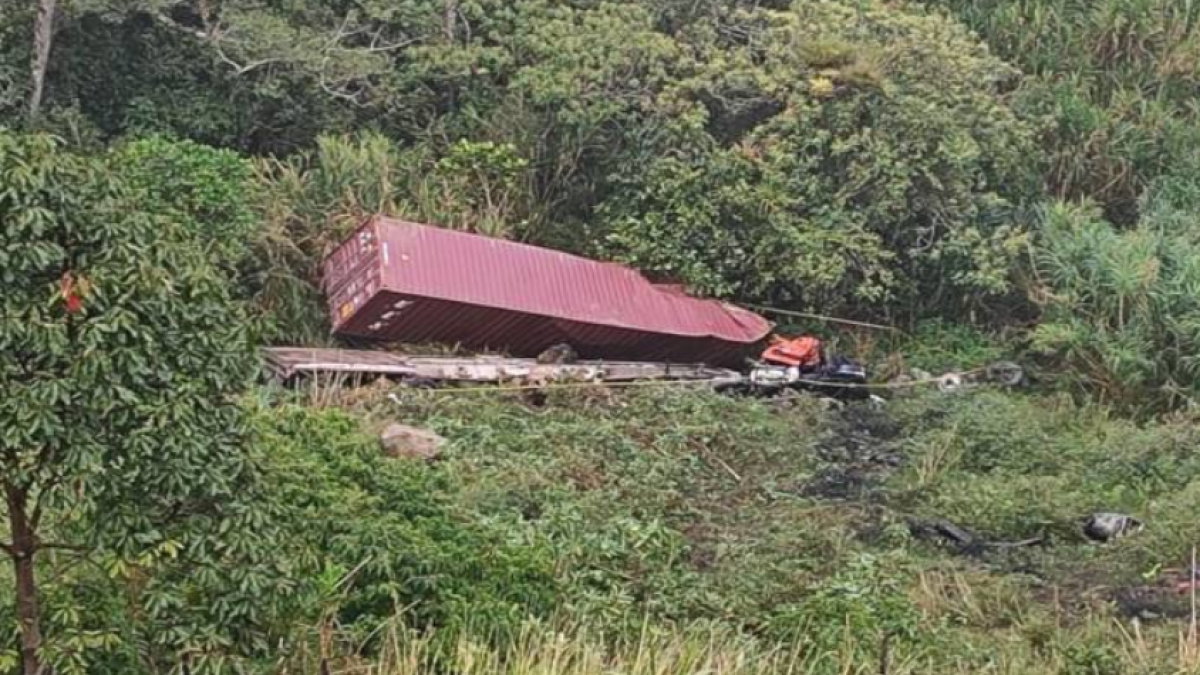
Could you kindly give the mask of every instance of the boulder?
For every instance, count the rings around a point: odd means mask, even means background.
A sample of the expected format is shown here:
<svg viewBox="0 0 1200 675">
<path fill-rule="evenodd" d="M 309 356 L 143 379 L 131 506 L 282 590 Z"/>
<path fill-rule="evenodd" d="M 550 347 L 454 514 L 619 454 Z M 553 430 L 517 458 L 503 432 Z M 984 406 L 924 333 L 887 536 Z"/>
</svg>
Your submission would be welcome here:
<svg viewBox="0 0 1200 675">
<path fill-rule="evenodd" d="M 390 457 L 412 459 L 432 462 L 440 456 L 442 447 L 446 441 L 443 437 L 429 430 L 394 423 L 387 426 L 380 435 L 380 443 L 384 454 Z"/>
</svg>

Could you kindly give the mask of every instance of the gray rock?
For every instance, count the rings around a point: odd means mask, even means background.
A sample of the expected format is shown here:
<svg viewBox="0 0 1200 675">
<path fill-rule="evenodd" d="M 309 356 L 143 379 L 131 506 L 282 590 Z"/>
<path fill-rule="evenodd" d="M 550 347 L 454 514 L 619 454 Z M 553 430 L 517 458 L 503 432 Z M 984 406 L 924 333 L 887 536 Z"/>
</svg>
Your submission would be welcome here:
<svg viewBox="0 0 1200 675">
<path fill-rule="evenodd" d="M 385 455 L 396 458 L 414 459 L 430 462 L 435 460 L 440 456 L 442 446 L 447 442 L 444 438 L 429 430 L 394 423 L 387 426 L 380 435 L 380 443 Z"/>
</svg>

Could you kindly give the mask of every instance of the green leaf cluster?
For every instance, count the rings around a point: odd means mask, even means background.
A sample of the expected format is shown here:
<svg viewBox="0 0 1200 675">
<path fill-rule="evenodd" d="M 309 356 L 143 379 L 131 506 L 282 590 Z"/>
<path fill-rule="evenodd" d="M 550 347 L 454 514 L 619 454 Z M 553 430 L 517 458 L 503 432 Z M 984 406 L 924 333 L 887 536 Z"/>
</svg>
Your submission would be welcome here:
<svg viewBox="0 0 1200 675">
<path fill-rule="evenodd" d="M 151 662 L 184 654 L 199 668 L 260 639 L 261 595 L 282 582 L 269 562 L 269 515 L 254 499 L 260 466 L 256 454 L 246 452 L 248 430 L 239 400 L 258 365 L 246 313 L 223 266 L 178 210 L 155 210 L 135 181 L 124 182 L 120 155 L 85 156 L 66 151 L 52 136 L 0 134 L 0 278 L 5 290 L 0 303 L 0 483 L 8 498 L 7 517 L 19 509 L 37 530 L 34 546 L 60 546 L 100 563 L 139 609 L 127 619 L 142 659 Z"/>
</svg>

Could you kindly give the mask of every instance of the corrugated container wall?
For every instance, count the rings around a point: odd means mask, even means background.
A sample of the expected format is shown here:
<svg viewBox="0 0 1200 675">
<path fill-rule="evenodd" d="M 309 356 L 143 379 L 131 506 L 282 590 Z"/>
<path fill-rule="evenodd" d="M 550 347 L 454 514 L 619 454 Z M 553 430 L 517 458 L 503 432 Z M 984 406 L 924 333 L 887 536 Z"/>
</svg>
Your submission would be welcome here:
<svg viewBox="0 0 1200 675">
<path fill-rule="evenodd" d="M 388 342 L 453 343 L 472 348 L 501 350 L 516 356 L 532 356 L 558 343 L 569 343 L 585 358 L 736 364 L 769 332 L 771 325 L 759 315 L 725 303 L 689 297 L 670 287 L 657 287 L 636 271 L 616 264 L 599 262 L 548 249 L 434 227 L 377 217 L 360 228 L 324 261 L 324 284 L 335 334 Z"/>
</svg>

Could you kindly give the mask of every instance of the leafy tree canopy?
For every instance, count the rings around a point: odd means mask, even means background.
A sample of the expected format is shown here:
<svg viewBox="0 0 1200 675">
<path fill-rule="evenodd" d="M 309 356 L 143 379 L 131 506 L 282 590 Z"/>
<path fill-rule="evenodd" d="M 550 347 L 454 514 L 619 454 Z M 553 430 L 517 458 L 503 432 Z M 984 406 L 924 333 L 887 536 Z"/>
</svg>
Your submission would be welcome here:
<svg viewBox="0 0 1200 675">
<path fill-rule="evenodd" d="M 0 138 L 0 280 L 6 289 L 0 304 L 0 484 L 5 492 L 8 539 L 3 546 L 17 567 L 17 619 L 25 623 L 23 649 L 37 649 L 33 626 L 38 612 L 33 563 L 54 551 L 80 555 L 107 568 L 113 583 L 122 584 L 141 610 L 130 627 L 144 640 L 143 659 L 184 653 L 198 665 L 223 656 L 232 644 L 254 643 L 254 626 L 268 610 L 262 596 L 281 581 L 264 558 L 269 545 L 266 512 L 254 506 L 258 461 L 246 449 L 246 428 L 238 399 L 257 366 L 243 305 L 233 297 L 230 281 L 192 231 L 164 214 L 147 210 L 143 192 L 121 181 L 121 153 L 94 159 L 73 155 L 48 136 L 20 136 L 4 132 Z"/>
<path fill-rule="evenodd" d="M 673 100 L 693 114 L 679 117 L 678 152 L 665 152 L 619 175 L 619 187 L 600 209 L 609 227 L 608 249 L 637 265 L 677 276 L 711 292 L 831 308 L 842 304 L 902 299 L 917 312 L 972 293 L 1003 293 L 1010 287 L 1006 271 L 1026 240 L 1017 208 L 1029 192 L 1031 131 L 1007 105 L 1003 92 L 1015 73 L 973 41 L 964 29 L 942 16 L 899 12 L 883 6 L 852 7 L 835 3 L 798 4 L 791 12 L 731 12 L 697 43 L 695 73 L 670 92 Z"/>
</svg>

